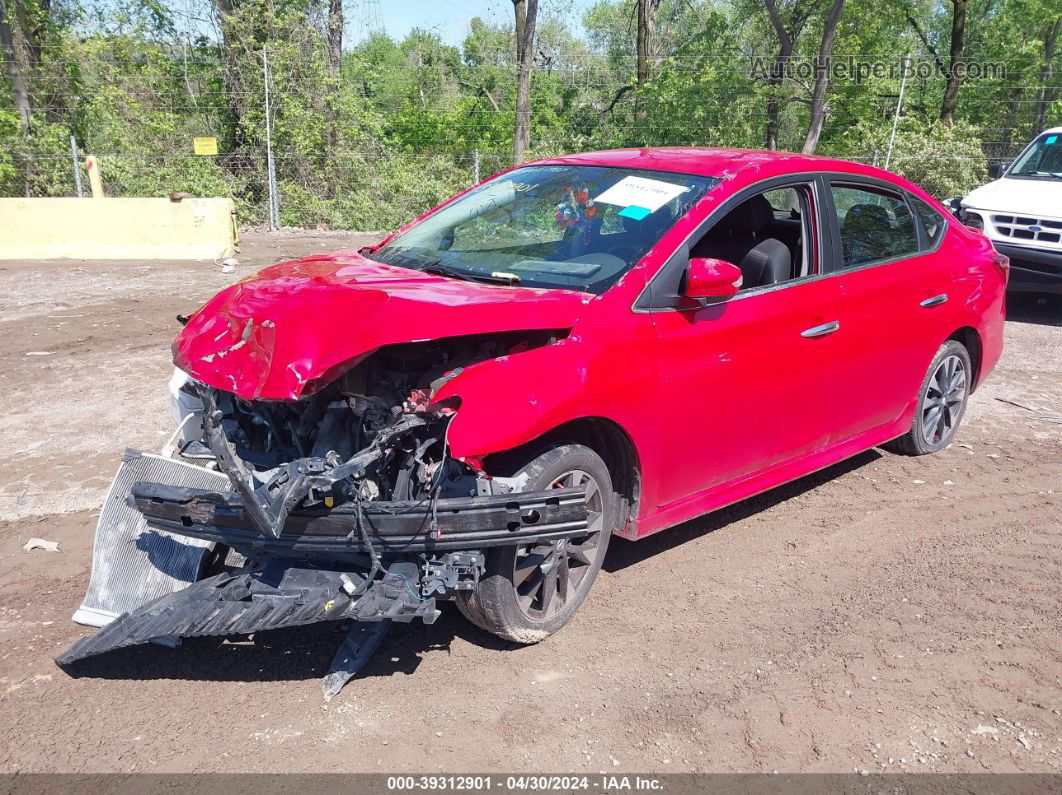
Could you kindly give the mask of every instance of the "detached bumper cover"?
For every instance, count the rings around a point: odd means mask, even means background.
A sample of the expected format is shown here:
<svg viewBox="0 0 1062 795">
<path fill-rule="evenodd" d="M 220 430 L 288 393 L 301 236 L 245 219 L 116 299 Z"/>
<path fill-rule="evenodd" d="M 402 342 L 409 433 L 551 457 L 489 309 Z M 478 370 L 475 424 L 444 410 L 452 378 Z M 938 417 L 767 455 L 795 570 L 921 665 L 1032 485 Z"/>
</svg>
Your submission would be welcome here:
<svg viewBox="0 0 1062 795">
<path fill-rule="evenodd" d="M 304 569 L 273 563 L 259 569 L 249 568 L 201 580 L 176 593 L 168 594 L 122 615 L 95 634 L 81 639 L 55 659 L 61 667 L 111 650 L 142 644 L 167 637 L 224 636 L 345 619 L 367 622 L 392 621 L 408 622 L 417 618 L 432 624 L 439 614 L 434 597 L 419 597 L 408 585 L 418 574 L 415 564 L 396 564 L 381 579 L 370 582 L 338 572 Z M 351 593 L 347 582 L 361 586 Z"/>
<path fill-rule="evenodd" d="M 404 502 L 368 501 L 329 509 L 296 509 L 288 515 L 281 533 L 276 537 L 260 533 L 239 495 L 144 482 L 133 484 L 130 499 L 152 526 L 183 536 L 227 544 L 246 555 L 334 561 L 357 561 L 367 555 L 358 532 L 359 512 L 374 550 L 382 555 L 472 549 L 573 537 L 586 534 L 591 520 L 584 489 L 559 489 L 537 492 L 523 492 L 464 498 L 443 498 L 436 501 Z"/>
</svg>

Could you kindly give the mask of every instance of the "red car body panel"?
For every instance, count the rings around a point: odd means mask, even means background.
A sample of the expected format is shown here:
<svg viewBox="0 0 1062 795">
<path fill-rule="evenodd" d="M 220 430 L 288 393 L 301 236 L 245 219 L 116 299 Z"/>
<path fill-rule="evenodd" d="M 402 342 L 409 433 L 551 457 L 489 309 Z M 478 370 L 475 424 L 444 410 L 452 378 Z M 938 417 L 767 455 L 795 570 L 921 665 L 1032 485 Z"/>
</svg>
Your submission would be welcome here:
<svg viewBox="0 0 1062 795">
<path fill-rule="evenodd" d="M 572 291 L 483 286 L 376 263 L 351 250 L 331 254 L 272 266 L 224 290 L 193 315 L 174 344 L 174 364 L 198 380 L 248 399 L 295 400 L 326 384 L 382 345 L 491 331 L 571 327 L 590 296 Z"/>
<path fill-rule="evenodd" d="M 448 442 L 455 457 L 474 460 L 524 444 L 566 423 L 591 418 L 613 424 L 631 441 L 639 474 L 634 513 L 621 535 L 641 537 L 788 481 L 902 434 L 910 427 L 922 378 L 939 345 L 956 334 L 975 334 L 974 366 L 980 382 L 1001 356 L 1006 272 L 985 237 L 957 223 L 941 205 L 911 183 L 882 170 L 850 162 L 783 153 L 679 148 L 624 150 L 576 155 L 541 162 L 651 169 L 723 178 L 620 281 L 598 297 L 580 292 L 473 284 L 377 264 L 351 251 L 271 267 L 223 292 L 195 314 L 174 344 L 175 363 L 196 378 L 246 398 L 291 400 L 323 385 L 381 345 L 491 331 L 571 328 L 570 334 L 554 344 L 468 366 L 439 389 L 435 400 L 458 396 L 462 403 L 449 427 Z M 637 311 L 633 304 L 672 254 L 726 200 L 766 179 L 809 174 L 849 175 L 885 181 L 928 202 L 947 220 L 948 230 L 938 249 L 879 265 L 839 272 L 690 311 Z M 800 331 L 836 321 L 841 332 L 808 340 Z M 949 300 L 928 310 L 919 302 L 942 293 Z"/>
</svg>

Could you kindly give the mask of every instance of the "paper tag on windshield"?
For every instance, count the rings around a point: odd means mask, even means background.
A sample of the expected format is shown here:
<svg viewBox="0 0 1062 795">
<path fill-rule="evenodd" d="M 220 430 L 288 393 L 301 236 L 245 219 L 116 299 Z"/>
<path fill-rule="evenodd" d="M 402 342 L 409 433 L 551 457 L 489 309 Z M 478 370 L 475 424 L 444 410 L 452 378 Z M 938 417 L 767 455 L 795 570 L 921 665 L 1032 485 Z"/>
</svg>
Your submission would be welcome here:
<svg viewBox="0 0 1062 795">
<path fill-rule="evenodd" d="M 616 205 L 623 207 L 634 206 L 653 212 L 682 193 L 688 191 L 687 187 L 657 180 L 633 176 L 627 176 L 599 195 L 592 201 Z"/>
</svg>

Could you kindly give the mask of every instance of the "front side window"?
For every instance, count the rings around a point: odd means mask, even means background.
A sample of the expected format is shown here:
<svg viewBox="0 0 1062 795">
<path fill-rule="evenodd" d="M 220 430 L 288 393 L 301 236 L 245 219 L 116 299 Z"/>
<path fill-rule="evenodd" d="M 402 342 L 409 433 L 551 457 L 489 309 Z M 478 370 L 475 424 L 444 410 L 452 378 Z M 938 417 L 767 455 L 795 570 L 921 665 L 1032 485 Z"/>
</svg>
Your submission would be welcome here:
<svg viewBox="0 0 1062 795">
<path fill-rule="evenodd" d="M 691 247 L 691 257 L 707 257 L 725 260 L 737 266 L 742 272 L 741 290 L 745 291 L 774 285 L 813 274 L 815 270 L 814 252 L 810 231 L 811 185 L 799 184 L 769 190 L 746 199 L 725 214 Z"/>
<path fill-rule="evenodd" d="M 939 213 L 923 200 L 915 196 L 909 196 L 909 201 L 921 223 L 927 239 L 927 248 L 933 248 L 939 243 L 943 236 L 946 228 L 946 222 Z"/>
<path fill-rule="evenodd" d="M 1011 177 L 1016 177 L 1046 179 L 1062 179 L 1062 134 L 1053 133 L 1045 135 L 1033 142 L 1030 146 L 1016 161 L 1006 176 Z"/>
<path fill-rule="evenodd" d="M 716 178 L 668 172 L 594 166 L 543 165 L 523 167 L 486 182 L 420 222 L 369 255 L 375 261 L 467 279 L 540 287 L 570 288 L 595 293 L 604 292 L 647 253 L 672 226 L 720 180 Z"/>
<path fill-rule="evenodd" d="M 841 185 L 831 185 L 842 246 L 843 268 L 847 268 L 916 253 L 918 249 L 916 229 L 911 212 L 903 198 L 890 192 L 869 188 Z"/>
</svg>

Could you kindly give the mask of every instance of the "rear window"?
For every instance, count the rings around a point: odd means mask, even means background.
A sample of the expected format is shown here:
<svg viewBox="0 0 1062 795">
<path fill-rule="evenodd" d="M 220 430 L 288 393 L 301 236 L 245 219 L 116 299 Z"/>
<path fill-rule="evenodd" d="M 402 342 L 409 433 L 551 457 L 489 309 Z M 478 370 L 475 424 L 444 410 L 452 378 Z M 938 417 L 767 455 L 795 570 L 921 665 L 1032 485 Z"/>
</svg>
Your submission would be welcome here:
<svg viewBox="0 0 1062 795">
<path fill-rule="evenodd" d="M 926 248 L 933 248 L 937 246 L 943 237 L 946 226 L 946 221 L 938 212 L 923 200 L 913 195 L 909 195 L 910 202 L 925 232 L 927 240 Z"/>
<path fill-rule="evenodd" d="M 869 187 L 831 184 L 840 232 L 844 268 L 915 254 L 918 250 L 917 239 L 913 218 L 905 200 L 892 192 Z"/>
</svg>

